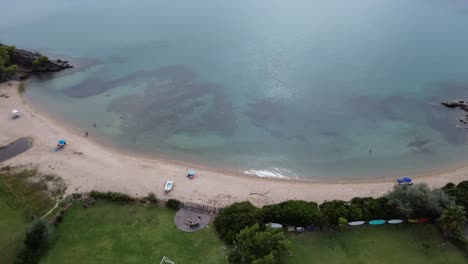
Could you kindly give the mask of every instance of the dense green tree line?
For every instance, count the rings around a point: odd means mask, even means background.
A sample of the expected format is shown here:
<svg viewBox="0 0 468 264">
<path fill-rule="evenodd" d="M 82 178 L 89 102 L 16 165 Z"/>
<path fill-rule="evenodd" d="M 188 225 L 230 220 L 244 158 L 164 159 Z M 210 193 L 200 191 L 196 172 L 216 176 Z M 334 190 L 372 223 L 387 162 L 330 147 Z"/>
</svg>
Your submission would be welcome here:
<svg viewBox="0 0 468 264">
<path fill-rule="evenodd" d="M 18 68 L 17 65 L 12 64 L 10 59 L 12 55 L 15 50 L 15 46 L 9 46 L 3 45 L 5 46 L 0 46 L 0 80 L 11 78 L 17 71 Z"/>
<path fill-rule="evenodd" d="M 214 222 L 215 226 L 223 241 L 234 246 L 229 258 L 231 263 L 277 263 L 277 257 L 280 252 L 288 249 L 288 241 L 283 237 L 278 237 L 277 233 L 264 225 L 270 222 L 279 223 L 284 225 L 305 226 L 313 225 L 320 228 L 328 228 L 340 230 L 347 226 L 348 221 L 400 218 L 406 219 L 411 218 L 429 218 L 437 220 L 447 237 L 455 238 L 464 243 L 462 233 L 466 219 L 466 212 L 464 206 L 468 200 L 468 181 L 455 185 L 449 185 L 442 189 L 430 189 L 426 184 L 404 185 L 395 186 L 394 190 L 379 198 L 367 197 L 363 198 L 357 197 L 349 201 L 334 200 L 325 202 L 319 205 L 317 203 L 297 200 L 292 200 L 259 208 L 255 207 L 249 202 L 236 203 L 224 209 Z M 265 243 L 266 238 L 272 239 L 276 243 Z"/>
</svg>

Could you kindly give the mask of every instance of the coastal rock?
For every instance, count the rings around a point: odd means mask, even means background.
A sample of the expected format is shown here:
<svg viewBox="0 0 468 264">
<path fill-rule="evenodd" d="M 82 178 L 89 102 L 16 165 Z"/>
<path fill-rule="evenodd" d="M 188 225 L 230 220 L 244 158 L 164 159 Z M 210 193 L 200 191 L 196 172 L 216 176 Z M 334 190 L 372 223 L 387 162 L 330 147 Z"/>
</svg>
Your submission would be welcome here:
<svg viewBox="0 0 468 264">
<path fill-rule="evenodd" d="M 441 104 L 449 108 L 459 108 L 463 110 L 468 111 L 468 103 L 463 100 L 453 100 L 451 101 L 441 102 Z"/>
<path fill-rule="evenodd" d="M 38 64 L 32 63 L 37 59 L 43 55 L 41 53 L 35 52 L 19 49 L 15 49 L 10 59 L 12 64 L 16 64 L 19 68 L 18 73 L 12 78 L 21 80 L 26 79 L 31 73 L 42 72 L 55 72 L 63 70 L 69 68 L 73 68 L 73 66 L 62 60 L 53 60 L 49 59 L 45 61 Z M 4 46 L 4 44 L 0 43 L 0 46 Z M 0 80 L 1 82 L 6 80 Z"/>
</svg>

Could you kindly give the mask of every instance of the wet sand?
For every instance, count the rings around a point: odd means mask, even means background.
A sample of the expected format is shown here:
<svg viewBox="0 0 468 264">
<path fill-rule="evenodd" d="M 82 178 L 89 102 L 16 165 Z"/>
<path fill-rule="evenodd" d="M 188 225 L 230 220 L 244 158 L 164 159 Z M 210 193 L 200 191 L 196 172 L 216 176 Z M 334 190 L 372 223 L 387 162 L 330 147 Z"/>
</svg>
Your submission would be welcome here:
<svg viewBox="0 0 468 264">
<path fill-rule="evenodd" d="M 241 173 L 185 164 L 181 162 L 145 157 L 128 153 L 101 145 L 93 141 L 92 135 L 85 137 L 84 132 L 76 128 L 68 127 L 28 104 L 18 93 L 19 82 L 11 82 L 11 87 L 5 83 L 0 84 L 0 90 L 5 89 L 10 98 L 0 98 L 0 145 L 6 145 L 22 137 L 29 137 L 33 139 L 33 148 L 1 164 L 3 165 L 21 165 L 34 166 L 43 172 L 56 174 L 64 178 L 68 186 L 67 193 L 80 192 L 87 192 L 92 190 L 124 192 L 133 196 L 145 196 L 150 192 L 154 192 L 159 199 L 175 198 L 184 201 L 216 206 L 225 206 L 235 202 L 247 200 L 259 206 L 279 202 L 290 199 L 300 199 L 319 202 L 336 199 L 348 200 L 357 196 L 380 196 L 393 188 L 396 179 L 387 179 L 341 182 L 316 182 L 263 178 L 245 175 Z M 468 179 L 468 167 L 462 167 L 414 177 L 415 182 L 425 182 L 433 187 L 441 187 L 450 181 L 456 183 Z M 70 144 L 62 151 L 54 152 L 56 142 L 64 137 Z M 175 181 L 175 188 L 167 195 L 164 191 L 165 182 L 169 179 Z M 13 108 L 20 110 L 21 118 L 11 121 L 10 112 Z M 197 177 L 192 180 L 186 178 L 188 168 L 197 170 Z"/>
</svg>

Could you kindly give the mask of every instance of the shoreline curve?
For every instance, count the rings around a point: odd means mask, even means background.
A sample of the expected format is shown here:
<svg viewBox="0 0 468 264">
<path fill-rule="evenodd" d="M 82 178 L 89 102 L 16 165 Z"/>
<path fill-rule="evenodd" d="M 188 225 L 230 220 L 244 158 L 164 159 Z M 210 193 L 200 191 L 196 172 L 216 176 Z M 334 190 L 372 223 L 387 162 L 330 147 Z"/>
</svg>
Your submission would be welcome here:
<svg viewBox="0 0 468 264">
<path fill-rule="evenodd" d="M 160 198 L 174 198 L 188 202 L 192 202 L 221 207 L 240 201 L 248 200 L 257 205 L 271 204 L 290 199 L 300 199 L 319 202 L 336 199 L 348 200 L 356 196 L 381 196 L 394 187 L 395 178 L 357 179 L 325 181 L 315 180 L 273 178 L 248 175 L 241 172 L 204 166 L 147 154 L 125 151 L 80 135 L 78 129 L 66 125 L 28 103 L 18 92 L 19 82 L 11 82 L 11 87 L 6 83 L 0 83 L 0 89 L 6 90 L 9 98 L 0 98 L 0 117 L 5 125 L 0 126 L 0 145 L 13 141 L 21 137 L 30 137 L 34 139 L 34 146 L 29 151 L 2 163 L 6 165 L 27 165 L 37 166 L 40 171 L 56 174 L 64 178 L 68 186 L 67 193 L 85 192 L 93 190 L 122 192 L 135 196 L 143 196 L 152 191 Z M 441 187 L 450 181 L 456 183 L 468 179 L 468 166 L 464 165 L 443 170 L 411 175 L 415 180 L 423 180 L 432 187 Z M 59 137 L 66 137 L 72 143 L 63 151 L 58 153 L 51 151 Z M 165 196 L 163 185 L 168 178 L 174 180 L 176 184 L 175 190 Z M 9 114 L 12 108 L 19 108 L 22 113 L 21 119 L 9 121 Z M 187 168 L 197 169 L 199 177 L 192 180 L 185 178 Z M 252 193 L 268 193 L 264 197 Z"/>
</svg>

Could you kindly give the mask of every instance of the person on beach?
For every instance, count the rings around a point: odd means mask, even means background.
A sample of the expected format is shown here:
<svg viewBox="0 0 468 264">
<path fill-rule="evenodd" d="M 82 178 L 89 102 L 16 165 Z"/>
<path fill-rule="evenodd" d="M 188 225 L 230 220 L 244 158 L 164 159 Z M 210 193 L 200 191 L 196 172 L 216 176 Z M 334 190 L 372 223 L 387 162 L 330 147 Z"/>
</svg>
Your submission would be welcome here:
<svg viewBox="0 0 468 264">
<path fill-rule="evenodd" d="M 88 131 L 85 132 L 85 137 L 88 137 Z"/>
<path fill-rule="evenodd" d="M 94 127 L 96 127 L 96 123 L 94 121 L 93 126 Z"/>
</svg>

